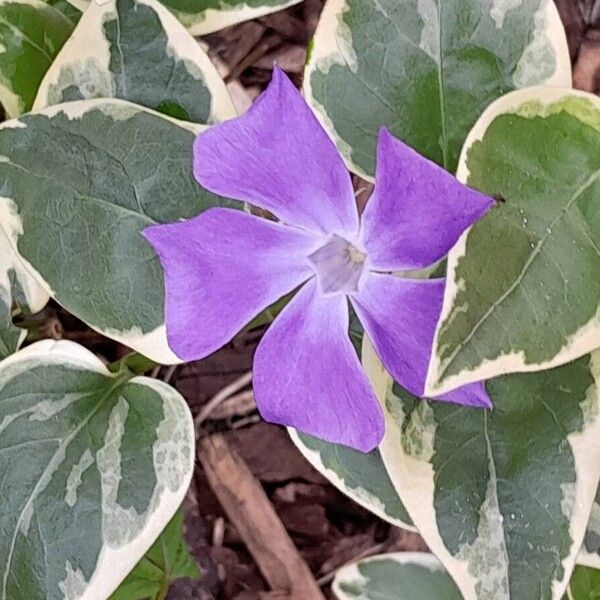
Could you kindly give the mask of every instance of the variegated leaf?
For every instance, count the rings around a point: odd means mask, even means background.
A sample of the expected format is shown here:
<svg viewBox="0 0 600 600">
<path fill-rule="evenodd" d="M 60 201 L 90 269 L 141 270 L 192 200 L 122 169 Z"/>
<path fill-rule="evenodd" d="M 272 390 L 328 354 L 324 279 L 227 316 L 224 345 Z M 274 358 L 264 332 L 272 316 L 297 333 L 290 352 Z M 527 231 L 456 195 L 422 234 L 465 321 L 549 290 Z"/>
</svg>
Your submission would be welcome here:
<svg viewBox="0 0 600 600">
<path fill-rule="evenodd" d="M 290 437 L 305 458 L 338 489 L 359 504 L 384 520 L 396 526 L 411 530 L 415 530 L 411 520 L 388 475 L 378 449 L 366 454 L 341 445 L 326 442 L 290 428 Z"/>
<path fill-rule="evenodd" d="M 203 190 L 194 179 L 191 167 L 193 138 L 202 126 L 175 120 L 121 100 L 88 100 L 57 105 L 0 125 L 0 178 L 4 183 L 0 206 L 0 226 L 8 236 L 12 247 L 53 297 L 68 310 L 100 332 L 129 346 L 157 362 L 172 363 L 179 361 L 167 345 L 164 323 L 164 284 L 161 266 L 153 250 L 140 234 L 141 230 L 154 223 L 171 222 L 194 216 L 214 205 L 239 205 Z"/>
<path fill-rule="evenodd" d="M 569 362 L 600 346 L 600 213 L 597 208 L 600 197 L 600 99 L 590 94 L 553 88 L 534 88 L 515 92 L 499 100 L 485 112 L 469 136 L 462 154 L 458 177 L 471 186 L 504 199 L 464 235 L 449 255 L 447 286 L 428 376 L 427 394 L 435 395 L 468 382 L 486 379 L 505 373 L 545 369 Z"/>
<path fill-rule="evenodd" d="M 456 586 L 439 561 L 432 554 L 403 552 L 373 556 L 342 568 L 337 572 L 332 586 L 335 596 L 340 600 L 463 600 Z"/>
<path fill-rule="evenodd" d="M 143 377 L 132 377 L 130 372 L 110 373 L 99 359 L 75 343 L 47 341 L 35 343 L 0 363 L 0 596 L 2 600 L 100 600 L 108 597 L 153 543 L 181 503 L 193 472 L 194 429 L 189 409 L 179 394 L 163 382 Z"/>
<path fill-rule="evenodd" d="M 564 32 L 553 0 L 327 0 L 309 55 L 304 80 L 305 96 L 337 144 L 351 169 L 367 178 L 374 175 L 376 139 L 382 125 L 423 154 L 453 172 L 466 135 L 483 110 L 491 101 L 516 88 L 544 83 L 571 87 L 570 60 Z"/>
<path fill-rule="evenodd" d="M 31 108 L 41 80 L 74 26 L 74 22 L 50 2 L 46 3 L 39 0 L 26 0 L 12 1 L 0 0 L 0 101 L 8 116 L 17 116 Z M 34 312 L 41 309 L 47 301 L 47 295 L 20 262 L 0 228 L 0 256 L 2 260 L 0 266 L 0 359 L 18 349 L 25 333 L 12 327 L 12 306 L 17 304 L 26 311 Z M 73 19 L 77 11 L 72 7 L 69 11 Z"/>
<path fill-rule="evenodd" d="M 0 0 L 0 101 L 9 117 L 16 117 L 31 108 L 41 81 L 62 46 L 73 30 L 73 23 L 59 11 L 41 0 Z"/>
<path fill-rule="evenodd" d="M 417 399 L 387 378 L 372 348 L 368 347 L 363 352 L 365 366 L 371 378 L 381 386 L 381 378 L 387 379 L 387 393 L 381 398 L 386 414 L 386 434 L 380 450 L 389 474 L 418 531 L 457 583 L 465 600 L 559 600 L 565 590 L 586 530 L 600 475 L 600 395 L 597 389 L 600 355 L 595 354 L 546 372 L 509 375 L 486 382 L 487 388 L 494 405 L 491 411 Z"/>
<path fill-rule="evenodd" d="M 211 123 L 235 117 L 235 111 L 225 85 L 208 57 L 199 45 L 170 12 L 156 0 L 109 0 L 105 2 L 93 2 L 86 11 L 72 35 L 58 55 L 42 82 L 33 109 L 38 109 L 68 101 L 97 98 L 121 98 L 180 119 L 202 123 Z"/>
<path fill-rule="evenodd" d="M 243 21 L 254 19 L 296 4 L 302 0 L 162 0 L 162 2 L 194 36 L 204 35 Z M 68 0 L 80 10 L 85 10 L 89 4 L 89 0 Z"/>
</svg>

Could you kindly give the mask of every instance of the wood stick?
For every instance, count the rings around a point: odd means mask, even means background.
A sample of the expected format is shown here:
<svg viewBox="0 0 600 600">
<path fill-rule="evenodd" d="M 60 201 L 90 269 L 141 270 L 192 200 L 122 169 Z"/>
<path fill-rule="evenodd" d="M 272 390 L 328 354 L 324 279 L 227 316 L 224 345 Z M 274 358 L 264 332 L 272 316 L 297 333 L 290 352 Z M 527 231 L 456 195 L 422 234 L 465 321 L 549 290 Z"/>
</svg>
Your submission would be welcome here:
<svg viewBox="0 0 600 600">
<path fill-rule="evenodd" d="M 214 396 L 209 400 L 196 417 L 194 421 L 197 428 L 210 416 L 214 409 L 218 407 L 223 402 L 241 389 L 248 385 L 252 380 L 252 371 L 248 371 L 233 382 L 222 389 Z"/>
<path fill-rule="evenodd" d="M 260 484 L 255 478 L 239 454 L 229 446 L 223 435 L 215 434 L 202 440 L 199 445 L 198 458 L 203 467 L 209 483 L 231 521 L 235 526 L 269 586 L 276 592 L 287 594 L 288 600 L 324 600 L 324 596 L 305 562 L 301 557 Z"/>
</svg>

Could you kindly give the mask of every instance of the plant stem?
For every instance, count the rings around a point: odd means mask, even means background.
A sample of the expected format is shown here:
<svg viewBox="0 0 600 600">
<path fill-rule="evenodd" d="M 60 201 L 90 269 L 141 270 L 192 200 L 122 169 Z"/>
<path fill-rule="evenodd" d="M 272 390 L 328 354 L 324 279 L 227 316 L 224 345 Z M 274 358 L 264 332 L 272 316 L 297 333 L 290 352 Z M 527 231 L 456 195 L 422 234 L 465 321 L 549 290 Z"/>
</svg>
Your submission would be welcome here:
<svg viewBox="0 0 600 600">
<path fill-rule="evenodd" d="M 154 600 L 165 600 L 167 596 L 169 587 L 169 583 L 167 579 L 164 579 L 160 589 L 157 593 Z"/>
</svg>

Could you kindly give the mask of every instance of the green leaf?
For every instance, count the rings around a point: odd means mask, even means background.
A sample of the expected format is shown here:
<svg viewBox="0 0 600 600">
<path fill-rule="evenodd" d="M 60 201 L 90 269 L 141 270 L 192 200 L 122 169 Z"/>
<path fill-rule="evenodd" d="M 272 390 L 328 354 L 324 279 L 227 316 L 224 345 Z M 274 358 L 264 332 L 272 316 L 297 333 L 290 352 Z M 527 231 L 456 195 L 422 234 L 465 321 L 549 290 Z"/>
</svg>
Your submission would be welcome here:
<svg viewBox="0 0 600 600">
<path fill-rule="evenodd" d="M 344 567 L 337 572 L 333 585 L 333 590 L 338 600 L 463 600 L 455 584 L 446 572 L 440 562 L 432 554 L 403 552 L 375 556 L 360 561 L 352 565 Z"/>
<path fill-rule="evenodd" d="M 122 372 L 114 375 L 92 353 L 72 342 L 46 340 L 32 345 L 0 363 L 0 493 L 2 500 L 0 515 L 0 599 L 15 600 L 106 599 L 151 546 L 181 504 L 193 471 L 194 428 L 191 415 L 182 397 L 163 382 Z"/>
<path fill-rule="evenodd" d="M 184 578 L 199 579 L 201 574 L 199 567 L 191 555 L 183 537 L 183 512 L 179 510 L 154 544 L 142 559 L 135 567 L 111 597 L 110 600 L 144 600 L 148 598 L 160 598 L 177 579 Z"/>
<path fill-rule="evenodd" d="M 37 312 L 43 308 L 48 300 L 48 296 L 28 271 L 16 255 L 9 242 L 8 238 L 0 226 L 0 256 L 2 260 L 0 266 L 0 360 L 17 351 L 25 337 L 26 332 L 14 326 L 12 321 L 13 305 L 17 305 L 22 310 L 28 313 Z"/>
<path fill-rule="evenodd" d="M 34 105 L 34 110 L 67 101 L 97 98 L 120 98 L 158 111 L 176 118 L 202 123 L 211 123 L 232 118 L 236 113 L 224 83 L 208 57 L 199 45 L 171 13 L 155 0 L 109 0 L 105 3 L 93 2 L 45 76 Z"/>
<path fill-rule="evenodd" d="M 468 382 L 487 379 L 503 373 L 540 370 L 569 362 L 600 346 L 600 322 L 597 317 L 600 303 L 600 213 L 595 209 L 600 193 L 600 100 L 589 94 L 552 88 L 538 88 L 515 92 L 492 105 L 481 118 L 466 142 L 458 176 L 471 186 L 490 194 L 499 194 L 505 199 L 465 234 L 449 255 L 447 287 L 428 377 L 427 394 L 435 395 Z"/>
<path fill-rule="evenodd" d="M 327 442 L 289 428 L 290 437 L 305 458 L 338 489 L 362 506 L 393 525 L 407 529 L 415 530 L 411 520 L 391 481 L 383 463 L 379 449 L 366 454 L 344 446 Z"/>
<path fill-rule="evenodd" d="M 507 600 L 512 599 L 559 600 L 564 592 L 584 536 L 600 476 L 600 397 L 597 386 L 600 369 L 600 357 L 598 353 L 549 371 L 505 376 L 487 382 L 486 387 L 495 407 L 492 411 L 417 399 L 382 374 L 380 364 L 370 346 L 363 349 L 365 369 L 380 387 L 382 377 L 387 380 L 387 392 L 382 397 L 386 414 L 386 434 L 380 450 L 389 474 L 415 526 L 458 585 L 465 600 Z"/>
<path fill-rule="evenodd" d="M 176 121 L 121 100 L 87 100 L 55 106 L 0 125 L 0 178 L 4 183 L 0 206 L 0 227 L 9 234 L 12 246 L 36 273 L 36 277 L 59 303 L 96 330 L 129 346 L 160 364 L 179 362 L 167 346 L 164 323 L 163 273 L 158 258 L 140 233 L 146 226 L 193 217 L 213 205 L 240 205 L 211 194 L 199 186 L 193 177 L 191 166 L 194 134 L 204 129 L 198 125 Z"/>
<path fill-rule="evenodd" d="M 337 144 L 351 169 L 366 177 L 374 176 L 377 134 L 382 125 L 423 154 L 449 170 L 455 170 L 460 149 L 468 132 L 486 106 L 493 100 L 514 89 L 542 83 L 571 87 L 570 59 L 563 28 L 553 0 L 328 0 L 323 11 L 306 68 L 304 80 L 305 96 Z"/>
<path fill-rule="evenodd" d="M 62 46 L 72 32 L 73 23 L 60 12 L 51 6 L 40 0 L 22 0 L 16 1 L 0 0 L 0 42 L 2 49 L 0 56 L 0 101 L 9 117 L 15 117 L 31 108 L 41 81 Z"/>
<path fill-rule="evenodd" d="M 254 19 L 296 4 L 302 0 L 163 0 L 162 2 L 179 20 L 189 31 L 194 36 L 204 35 L 243 21 Z M 84 10 L 89 4 L 89 0 L 68 0 L 80 10 Z"/>
<path fill-rule="evenodd" d="M 568 600 L 600 600 L 600 570 L 579 566 L 573 572 L 567 593 Z"/>
</svg>

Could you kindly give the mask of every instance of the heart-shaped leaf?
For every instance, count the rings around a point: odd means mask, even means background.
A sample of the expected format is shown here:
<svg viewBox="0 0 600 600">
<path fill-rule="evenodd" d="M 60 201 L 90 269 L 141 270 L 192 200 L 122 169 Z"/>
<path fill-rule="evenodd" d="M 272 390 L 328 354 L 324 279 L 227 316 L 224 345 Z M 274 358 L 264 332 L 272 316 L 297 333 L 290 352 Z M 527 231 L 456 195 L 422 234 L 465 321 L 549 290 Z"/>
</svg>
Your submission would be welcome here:
<svg viewBox="0 0 600 600">
<path fill-rule="evenodd" d="M 15 117 L 31 108 L 41 81 L 62 46 L 73 30 L 73 23 L 59 11 L 41 0 L 0 0 L 0 42 L 2 49 L 0 56 L 0 101 L 9 117 Z"/>
<path fill-rule="evenodd" d="M 516 88 L 544 83 L 571 87 L 570 61 L 564 31 L 552 0 L 519 0 L 507 2 L 491 0 L 328 0 L 321 17 L 305 72 L 304 83 L 305 96 L 336 142 L 352 170 L 367 177 L 374 176 L 376 142 L 379 129 L 384 125 L 395 135 L 423 154 L 451 171 L 455 169 L 461 147 L 468 132 L 486 106 L 495 99 Z"/>
<path fill-rule="evenodd" d="M 596 353 L 555 369 L 544 372 L 508 375 L 487 382 L 487 390 L 494 404 L 492 411 L 418 399 L 387 379 L 387 394 L 382 398 L 386 414 L 386 434 L 380 450 L 391 479 L 417 529 L 456 582 L 466 600 L 504 600 L 524 598 L 540 600 L 559 600 L 565 590 L 586 530 L 600 475 L 600 395 L 597 390 L 600 355 Z M 363 350 L 364 363 L 369 374 L 377 381 L 383 377 L 379 362 L 370 346 Z"/>
<path fill-rule="evenodd" d="M 466 142 L 458 175 L 459 179 L 484 192 L 501 196 L 503 200 L 465 234 L 449 255 L 446 292 L 428 377 L 428 394 L 435 395 L 468 382 L 487 379 L 503 373 L 540 370 L 566 363 L 600 346 L 600 213 L 597 208 L 600 195 L 600 99 L 590 94 L 553 88 L 535 88 L 515 92 L 499 100 L 485 112 Z"/>
<path fill-rule="evenodd" d="M 140 233 L 146 226 L 192 217 L 214 205 L 239 205 L 205 191 L 194 180 L 191 167 L 193 138 L 203 126 L 177 121 L 121 100 L 89 100 L 58 105 L 0 125 L 0 178 L 4 185 L 0 205 L 0 226 L 9 235 L 12 246 L 35 272 L 47 291 L 68 310 L 98 331 L 131 347 L 157 362 L 172 363 L 179 361 L 167 345 L 164 323 L 164 291 L 163 272 L 157 257 Z"/>
<path fill-rule="evenodd" d="M 202 123 L 211 123 L 235 117 L 235 110 L 224 83 L 204 51 L 172 14 L 156 0 L 109 0 L 105 2 L 93 2 L 86 11 L 72 35 L 58 55 L 41 84 L 34 106 L 34 110 L 68 101 L 96 98 L 121 98 L 177 118 Z"/>
<path fill-rule="evenodd" d="M 340 600 L 462 600 L 462 596 L 456 586 L 439 561 L 432 554 L 403 552 L 373 556 L 342 568 L 337 573 L 332 588 L 336 597 Z"/>
<path fill-rule="evenodd" d="M 82 347 L 70 342 L 37 342 L 0 363 L 0 581 L 0 598 L 6 600 L 99 600 L 109 596 L 150 547 L 181 504 L 193 471 L 194 428 L 189 409 L 179 394 L 163 382 L 143 377 L 132 377 L 130 372 L 110 373 L 99 359 Z"/>
<path fill-rule="evenodd" d="M 368 453 L 363 453 L 341 445 L 330 443 L 289 428 L 290 437 L 306 459 L 337 488 L 356 502 L 381 518 L 396 526 L 411 530 L 416 530 L 388 475 L 378 449 Z"/>
</svg>

